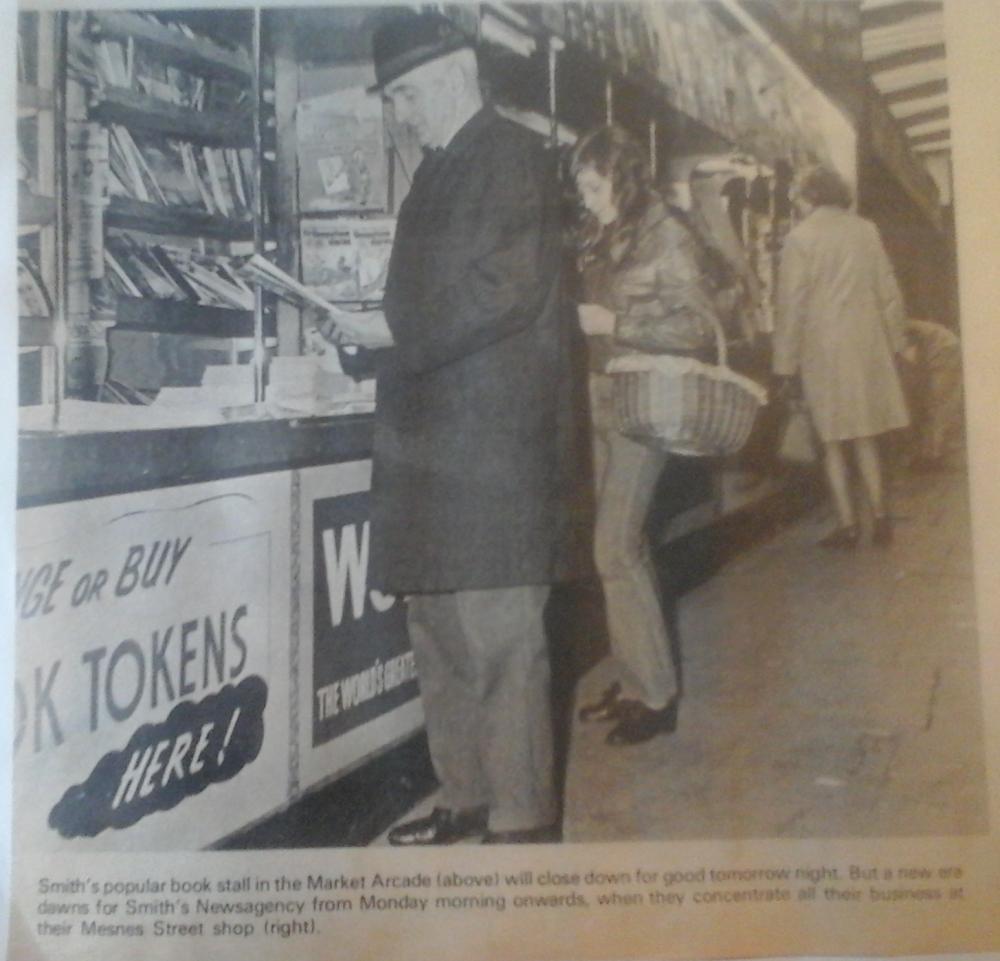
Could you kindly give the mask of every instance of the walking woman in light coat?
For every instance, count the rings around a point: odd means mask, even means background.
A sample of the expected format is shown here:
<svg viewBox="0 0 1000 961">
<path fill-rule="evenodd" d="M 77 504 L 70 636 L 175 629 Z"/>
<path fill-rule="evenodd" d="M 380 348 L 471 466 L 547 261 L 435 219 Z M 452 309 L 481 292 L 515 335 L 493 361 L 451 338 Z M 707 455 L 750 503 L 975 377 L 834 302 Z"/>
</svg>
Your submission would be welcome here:
<svg viewBox="0 0 1000 961">
<path fill-rule="evenodd" d="M 903 299 L 875 225 L 850 211 L 850 190 L 837 174 L 819 166 L 803 174 L 795 200 L 805 217 L 787 236 L 781 258 L 773 364 L 775 374 L 786 377 L 800 374 L 803 391 L 816 430 L 823 443 L 825 470 L 839 525 L 819 542 L 830 548 L 851 549 L 858 541 L 857 515 L 851 494 L 845 449 L 850 443 L 874 515 L 873 542 L 883 547 L 892 541 L 892 525 L 886 509 L 877 436 L 907 425 L 909 418 L 894 359 L 905 347 Z"/>
</svg>

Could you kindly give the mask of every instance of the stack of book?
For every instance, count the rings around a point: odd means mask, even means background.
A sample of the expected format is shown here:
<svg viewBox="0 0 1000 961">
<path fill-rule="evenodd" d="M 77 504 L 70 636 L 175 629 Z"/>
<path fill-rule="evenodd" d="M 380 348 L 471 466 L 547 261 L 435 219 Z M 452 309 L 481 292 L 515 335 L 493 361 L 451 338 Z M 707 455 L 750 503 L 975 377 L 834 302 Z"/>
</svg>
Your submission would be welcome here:
<svg viewBox="0 0 1000 961">
<path fill-rule="evenodd" d="M 120 296 L 182 301 L 195 304 L 252 311 L 254 305 L 254 292 L 233 269 L 229 257 L 214 256 L 168 245 L 142 243 L 125 232 L 107 236 L 104 253 L 106 276 L 112 289 Z"/>
<path fill-rule="evenodd" d="M 313 354 L 299 357 L 276 357 L 271 360 L 268 371 L 268 384 L 266 392 L 266 408 L 274 417 L 302 416 L 350 413 L 369 413 L 375 409 L 375 380 L 357 381 L 336 369 L 336 362 L 330 363 L 326 357 Z"/>
<path fill-rule="evenodd" d="M 188 207 L 239 220 L 251 219 L 253 210 L 253 161 L 251 148 L 199 146 L 166 138 L 139 143 L 126 127 L 114 123 L 110 128 L 110 192 L 115 195 L 127 196 L 140 201 L 173 207 Z"/>
</svg>

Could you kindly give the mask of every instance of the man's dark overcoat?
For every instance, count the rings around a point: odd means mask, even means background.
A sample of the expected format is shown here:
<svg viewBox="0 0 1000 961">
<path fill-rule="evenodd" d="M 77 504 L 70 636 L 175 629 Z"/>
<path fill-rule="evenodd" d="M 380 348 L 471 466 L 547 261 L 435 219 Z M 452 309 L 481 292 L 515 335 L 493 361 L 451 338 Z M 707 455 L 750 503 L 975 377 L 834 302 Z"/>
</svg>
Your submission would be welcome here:
<svg viewBox="0 0 1000 961">
<path fill-rule="evenodd" d="M 439 151 L 423 159 L 400 210 L 384 300 L 385 313 L 396 347 L 378 352 L 373 481 L 371 577 L 375 587 L 397 594 L 467 590 L 550 583 L 568 576 L 580 555 L 582 519 L 569 503 L 582 463 L 573 406 L 572 328 L 561 289 L 559 199 L 553 160 L 533 135 L 484 107 Z"/>
</svg>

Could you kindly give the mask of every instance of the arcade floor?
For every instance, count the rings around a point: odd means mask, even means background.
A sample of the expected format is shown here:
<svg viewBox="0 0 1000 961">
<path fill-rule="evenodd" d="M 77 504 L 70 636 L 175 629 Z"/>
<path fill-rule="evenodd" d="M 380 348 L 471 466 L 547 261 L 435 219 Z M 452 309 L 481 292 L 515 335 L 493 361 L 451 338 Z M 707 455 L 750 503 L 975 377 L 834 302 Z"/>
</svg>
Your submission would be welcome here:
<svg viewBox="0 0 1000 961">
<path fill-rule="evenodd" d="M 822 503 L 737 552 L 709 577 L 680 595 L 676 607 L 684 690 L 677 732 L 630 748 L 605 745 L 605 726 L 572 723 L 566 764 L 563 832 L 565 842 L 664 839 L 875 837 L 966 834 L 987 831 L 986 804 L 967 478 L 958 457 L 945 470 L 926 475 L 900 471 L 891 485 L 896 534 L 893 546 L 877 550 L 865 542 L 853 553 L 830 552 L 815 543 L 833 523 Z M 599 694 L 614 675 L 614 662 L 604 657 L 585 674 L 574 692 L 577 703 Z M 432 793 L 406 816 L 422 813 L 434 806 Z"/>
</svg>

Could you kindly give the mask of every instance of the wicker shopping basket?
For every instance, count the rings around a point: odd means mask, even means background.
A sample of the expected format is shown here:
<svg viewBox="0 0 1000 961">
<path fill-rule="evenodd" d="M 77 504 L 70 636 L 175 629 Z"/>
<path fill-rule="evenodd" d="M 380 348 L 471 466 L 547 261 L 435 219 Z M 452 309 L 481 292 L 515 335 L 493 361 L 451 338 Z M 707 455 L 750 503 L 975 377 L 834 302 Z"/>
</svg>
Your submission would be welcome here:
<svg viewBox="0 0 1000 961">
<path fill-rule="evenodd" d="M 725 338 L 720 325 L 715 323 L 719 363 L 714 366 L 692 358 L 667 355 L 632 354 L 614 359 L 608 366 L 608 372 L 613 375 L 616 422 L 621 432 L 643 442 L 674 453 L 692 456 L 725 456 L 737 453 L 747 441 L 759 408 L 767 402 L 767 392 L 762 386 L 728 368 Z"/>
</svg>

